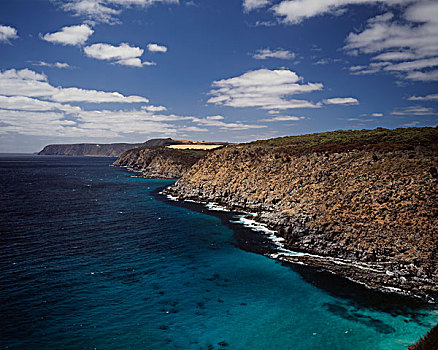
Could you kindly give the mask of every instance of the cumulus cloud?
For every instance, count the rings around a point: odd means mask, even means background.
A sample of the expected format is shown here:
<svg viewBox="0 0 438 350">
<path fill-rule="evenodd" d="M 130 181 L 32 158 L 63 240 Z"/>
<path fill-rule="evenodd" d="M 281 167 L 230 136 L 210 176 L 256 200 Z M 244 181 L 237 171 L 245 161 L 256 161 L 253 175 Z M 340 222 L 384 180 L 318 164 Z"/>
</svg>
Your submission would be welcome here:
<svg viewBox="0 0 438 350">
<path fill-rule="evenodd" d="M 287 121 L 297 121 L 306 119 L 306 117 L 300 116 L 277 116 L 270 118 L 260 119 L 260 121 L 266 122 L 270 122 Z"/>
<path fill-rule="evenodd" d="M 212 83 L 213 89 L 209 92 L 212 96 L 207 102 L 222 105 L 234 107 L 256 107 L 264 109 L 316 108 L 321 107 L 320 103 L 315 104 L 306 100 L 287 99 L 286 97 L 297 94 L 321 90 L 324 84 L 318 83 L 301 83 L 303 79 L 294 72 L 286 69 L 276 70 L 260 69 L 258 70 L 250 71 L 236 77 L 215 81 Z"/>
<path fill-rule="evenodd" d="M 424 96 L 412 96 L 408 98 L 408 100 L 415 101 L 438 101 L 438 93 L 436 94 L 432 94 Z"/>
<path fill-rule="evenodd" d="M 309 18 L 326 14 L 339 15 L 345 12 L 345 8 L 350 5 L 367 4 L 378 4 L 401 5 L 401 4 L 410 2 L 413 0 L 285 0 L 273 7 L 273 10 L 276 15 L 284 19 L 284 22 L 291 24 L 297 24 Z"/>
<path fill-rule="evenodd" d="M 134 58 L 139 57 L 143 54 L 144 50 L 138 47 L 133 47 L 126 43 L 122 43 L 118 46 L 114 46 L 109 44 L 101 43 L 90 45 L 84 48 L 85 54 L 90 57 L 101 60 L 109 60 L 118 59 L 118 60 Z"/>
<path fill-rule="evenodd" d="M 149 112 L 160 112 L 165 111 L 168 109 L 164 106 L 159 106 L 149 105 L 147 106 L 142 106 L 141 108 Z"/>
<path fill-rule="evenodd" d="M 176 126 L 170 123 L 153 120 L 146 112 L 136 114 L 123 111 L 83 111 L 73 117 L 67 115 L 61 112 L 45 112 L 23 111 L 0 109 L 0 117 L 3 123 L 0 127 L 0 133 L 4 134 L 10 132 L 24 135 L 45 136 L 49 135 L 53 137 L 98 138 L 109 138 L 113 139 L 127 135 L 134 134 L 149 135 L 158 133 L 162 135 L 175 135 L 178 130 Z"/>
<path fill-rule="evenodd" d="M 283 49 L 271 50 L 268 48 L 266 49 L 260 49 L 256 51 L 257 52 L 252 55 L 253 58 L 263 60 L 270 58 L 285 59 L 291 59 L 295 58 L 295 54 L 293 52 Z"/>
<path fill-rule="evenodd" d="M 382 71 L 387 71 L 409 80 L 426 81 L 438 80 L 438 72 L 432 69 L 438 66 L 438 1 L 422 1 L 408 5 L 400 18 L 389 12 L 370 19 L 363 31 L 356 33 L 350 33 L 346 39 L 346 44 L 344 48 L 347 52 L 355 54 L 361 53 L 366 54 L 375 54 L 372 60 L 381 62 L 373 62 L 366 66 L 356 66 L 352 74 L 372 74 Z"/>
<path fill-rule="evenodd" d="M 89 25 L 83 24 L 82 25 L 68 26 L 62 28 L 60 32 L 48 33 L 41 35 L 41 39 L 52 43 L 66 45 L 71 45 L 75 46 L 79 45 L 83 45 L 94 32 L 95 31 L 88 26 Z"/>
<path fill-rule="evenodd" d="M 148 103 L 148 99 L 140 96 L 125 96 L 118 92 L 109 92 L 94 90 L 90 90 L 73 87 L 68 88 L 56 87 L 52 86 L 47 80 L 47 76 L 38 73 L 28 69 L 18 70 L 13 69 L 0 72 L 0 94 L 7 96 L 18 96 L 35 97 L 57 102 L 79 102 L 102 103 L 106 102 L 129 103 Z"/>
<path fill-rule="evenodd" d="M 153 43 L 149 43 L 147 46 L 148 50 L 151 52 L 155 52 L 166 53 L 168 49 L 167 48 L 166 46 L 160 45 Z"/>
<path fill-rule="evenodd" d="M 18 30 L 13 27 L 4 25 L 0 25 L 0 42 L 4 42 L 9 43 L 10 40 L 18 38 L 17 31 Z"/>
<path fill-rule="evenodd" d="M 325 99 L 322 101 L 326 104 L 339 105 L 358 105 L 359 103 L 359 101 L 355 98 L 351 97 L 347 97 L 345 98 L 335 98 Z"/>
<path fill-rule="evenodd" d="M 68 63 L 60 62 L 50 63 L 43 61 L 39 61 L 41 62 L 35 63 L 32 65 L 39 66 L 55 68 L 65 69 L 66 68 L 72 68 Z"/>
<path fill-rule="evenodd" d="M 270 0 L 244 0 L 243 3 L 243 7 L 245 12 L 249 12 L 249 11 L 267 6 L 270 2 Z"/>
<path fill-rule="evenodd" d="M 118 22 L 117 17 L 121 12 L 124 9 L 134 6 L 146 7 L 155 4 L 162 3 L 177 4 L 179 0 L 64 0 L 61 7 L 66 11 L 72 12 L 76 16 L 83 16 L 93 21 L 113 24 Z"/>
<path fill-rule="evenodd" d="M 132 46 L 126 43 L 122 43 L 118 46 L 113 45 L 104 43 L 99 43 L 84 47 L 84 53 L 89 57 L 101 60 L 111 61 L 116 64 L 134 67 L 139 67 L 156 65 L 154 62 L 146 61 L 141 61 L 140 57 L 143 55 L 144 51 L 145 50 L 138 47 Z"/>
<path fill-rule="evenodd" d="M 27 111 L 51 111 L 56 110 L 63 111 L 69 113 L 76 113 L 81 111 L 80 107 L 48 101 L 44 101 L 24 96 L 6 96 L 0 95 L 0 109 L 16 110 Z"/>
<path fill-rule="evenodd" d="M 118 92 L 109 92 L 94 90 L 88 90 L 75 87 L 56 87 L 50 84 L 46 75 L 38 73 L 28 69 L 18 70 L 12 69 L 0 73 L 0 135 L 11 134 L 64 138 L 74 138 L 78 140 L 128 138 L 158 136 L 174 136 L 181 135 L 186 132 L 206 132 L 212 129 L 225 130 L 229 131 L 265 128 L 267 126 L 255 124 L 248 124 L 241 122 L 227 122 L 223 116 L 209 116 L 204 118 L 171 114 L 164 114 L 167 108 L 163 106 L 145 105 L 140 107 L 128 109 L 86 109 L 87 105 L 73 105 L 82 102 L 99 103 L 106 102 L 129 103 L 148 103 L 147 99 L 140 96 L 125 96 Z"/>
<path fill-rule="evenodd" d="M 126 59 L 122 59 L 114 62 L 116 64 L 134 67 L 151 66 L 156 65 L 155 63 L 150 61 L 146 61 L 142 62 L 140 58 L 130 58 Z"/>
</svg>

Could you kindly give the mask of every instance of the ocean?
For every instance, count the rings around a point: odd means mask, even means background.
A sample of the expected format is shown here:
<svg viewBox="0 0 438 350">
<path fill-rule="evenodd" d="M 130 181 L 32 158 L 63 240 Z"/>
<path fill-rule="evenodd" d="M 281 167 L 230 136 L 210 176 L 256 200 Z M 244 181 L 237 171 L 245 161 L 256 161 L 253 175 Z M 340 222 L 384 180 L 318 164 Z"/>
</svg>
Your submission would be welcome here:
<svg viewBox="0 0 438 350">
<path fill-rule="evenodd" d="M 234 214 L 203 210 L 199 206 L 171 201 L 156 193 L 174 181 L 135 178 L 125 169 L 110 166 L 115 158 L 18 155 L 1 155 L 0 160 L 1 209 L 0 214 L 0 318 L 1 348 L 6 349 L 161 349 L 362 349 L 405 349 L 438 322 L 438 307 L 414 299 L 375 291 L 322 271 L 297 265 L 285 265 L 257 253 L 250 241 L 259 234 L 232 223 Z"/>
</svg>

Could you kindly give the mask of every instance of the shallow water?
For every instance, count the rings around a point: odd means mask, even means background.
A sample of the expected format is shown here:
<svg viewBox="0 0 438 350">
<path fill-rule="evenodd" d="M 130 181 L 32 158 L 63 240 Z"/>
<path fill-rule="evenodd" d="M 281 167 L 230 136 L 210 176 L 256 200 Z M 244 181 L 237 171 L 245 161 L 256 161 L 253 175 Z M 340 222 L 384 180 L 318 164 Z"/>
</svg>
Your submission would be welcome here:
<svg viewBox="0 0 438 350">
<path fill-rule="evenodd" d="M 248 232 L 226 224 L 224 217 L 209 215 L 157 199 L 151 192 L 173 181 L 132 178 L 125 169 L 110 167 L 112 158 L 20 156 L 1 156 L 0 161 L 1 211 L 0 216 L 0 318 L 1 346 L 6 349 L 307 349 L 405 349 L 438 321 L 437 308 L 405 298 L 374 292 L 330 274 L 299 266 L 286 266 L 268 258 L 238 248 Z"/>
</svg>

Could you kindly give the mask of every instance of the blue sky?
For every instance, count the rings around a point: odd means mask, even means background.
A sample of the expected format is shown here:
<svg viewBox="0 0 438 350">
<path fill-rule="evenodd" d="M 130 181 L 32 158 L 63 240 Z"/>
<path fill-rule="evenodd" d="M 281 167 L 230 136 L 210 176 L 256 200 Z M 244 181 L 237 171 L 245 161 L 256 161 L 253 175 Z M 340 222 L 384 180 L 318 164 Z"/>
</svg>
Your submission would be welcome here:
<svg viewBox="0 0 438 350">
<path fill-rule="evenodd" d="M 158 136 L 213 141 L 241 142 L 274 137 L 332 130 L 384 127 L 436 126 L 438 117 L 438 1 L 383 0 L 59 0 L 1 0 L 0 5 L 0 152 L 35 152 L 48 143 L 111 142 L 141 142 Z"/>
</svg>

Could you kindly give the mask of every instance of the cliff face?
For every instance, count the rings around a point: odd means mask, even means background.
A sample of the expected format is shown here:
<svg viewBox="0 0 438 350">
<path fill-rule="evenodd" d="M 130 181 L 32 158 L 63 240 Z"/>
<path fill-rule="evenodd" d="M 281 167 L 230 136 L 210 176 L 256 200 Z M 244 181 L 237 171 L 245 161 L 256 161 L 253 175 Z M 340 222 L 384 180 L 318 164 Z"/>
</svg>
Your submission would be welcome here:
<svg viewBox="0 0 438 350">
<path fill-rule="evenodd" d="M 150 178 L 166 178 L 170 179 L 179 178 L 185 174 L 191 166 L 199 160 L 205 153 L 204 151 L 182 150 L 178 150 L 161 147 L 147 147 L 143 148 L 137 148 L 125 151 L 113 165 L 127 167 L 133 170 L 141 172 L 141 177 Z"/>
<path fill-rule="evenodd" d="M 43 150 L 38 153 L 40 155 L 59 155 L 82 156 L 101 156 L 118 157 L 124 152 L 135 147 L 146 146 L 164 146 L 176 144 L 180 144 L 181 141 L 168 138 L 166 139 L 155 139 L 149 140 L 144 143 L 134 144 L 123 143 L 105 144 L 59 144 L 46 146 Z"/>
<path fill-rule="evenodd" d="M 306 137 L 272 140 L 225 148 L 211 153 L 193 166 L 168 192 L 181 198 L 215 202 L 233 209 L 241 209 L 258 213 L 258 219 L 277 231 L 285 240 L 285 247 L 291 250 L 307 252 L 318 256 L 292 257 L 279 254 L 279 259 L 303 262 L 307 264 L 324 268 L 373 287 L 397 288 L 413 294 L 431 298 L 438 297 L 438 212 L 437 175 L 438 155 L 437 148 L 438 132 L 436 128 L 391 130 L 379 129 L 370 135 L 368 131 L 328 133 Z"/>
</svg>

